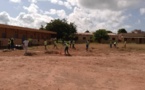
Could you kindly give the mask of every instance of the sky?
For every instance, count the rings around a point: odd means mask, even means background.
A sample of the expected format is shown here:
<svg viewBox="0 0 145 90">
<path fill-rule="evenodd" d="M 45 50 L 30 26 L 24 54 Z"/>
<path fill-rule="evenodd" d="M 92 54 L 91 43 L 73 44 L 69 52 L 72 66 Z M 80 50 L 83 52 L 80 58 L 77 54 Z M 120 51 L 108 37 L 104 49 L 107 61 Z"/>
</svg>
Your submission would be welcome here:
<svg viewBox="0 0 145 90">
<path fill-rule="evenodd" d="M 77 32 L 82 33 L 89 29 L 90 32 L 94 32 L 99 29 L 104 29 L 109 30 L 115 33 L 119 30 L 118 29 L 124 28 L 129 32 L 130 32 L 135 29 L 139 29 L 145 31 L 145 0 L 1 0 L 0 5 L 0 23 L 3 24 L 19 26 L 39 29 L 43 24 L 44 26 L 52 20 L 57 19 L 65 19 L 69 22 L 67 23 L 73 22 L 77 27 Z"/>
</svg>

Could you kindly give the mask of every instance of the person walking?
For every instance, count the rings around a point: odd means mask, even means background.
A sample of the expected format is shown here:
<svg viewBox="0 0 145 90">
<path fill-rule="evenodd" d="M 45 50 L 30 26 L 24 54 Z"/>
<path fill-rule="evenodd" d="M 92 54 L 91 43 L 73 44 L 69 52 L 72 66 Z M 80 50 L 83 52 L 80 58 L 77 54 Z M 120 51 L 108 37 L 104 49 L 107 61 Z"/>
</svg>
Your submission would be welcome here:
<svg viewBox="0 0 145 90">
<path fill-rule="evenodd" d="M 11 47 L 11 39 L 9 37 L 8 42 L 8 48 L 10 51 Z"/>
<path fill-rule="evenodd" d="M 46 51 L 47 49 L 47 40 L 44 40 L 44 45 Z"/>
<path fill-rule="evenodd" d="M 124 41 L 124 48 L 126 48 L 126 41 Z"/>
<path fill-rule="evenodd" d="M 112 41 L 110 39 L 110 48 L 112 48 Z"/>
<path fill-rule="evenodd" d="M 114 42 L 114 46 L 116 49 L 116 46 L 117 42 L 115 40 Z"/>
<path fill-rule="evenodd" d="M 73 40 L 72 43 L 72 48 L 75 49 L 76 49 L 75 46 L 75 40 Z"/>
<path fill-rule="evenodd" d="M 65 55 L 70 55 L 68 49 L 69 51 L 69 45 L 66 41 L 65 46 L 65 47 L 64 51 Z"/>
<path fill-rule="evenodd" d="M 28 52 L 27 52 L 29 41 L 30 40 L 25 39 L 23 42 L 24 51 L 25 51 L 24 55 L 27 55 Z"/>
<path fill-rule="evenodd" d="M 89 47 L 89 40 L 87 40 L 86 43 L 86 51 L 88 51 Z"/>
<path fill-rule="evenodd" d="M 11 45 L 10 45 L 12 50 L 14 50 L 14 38 L 9 39 L 11 40 Z"/>
</svg>

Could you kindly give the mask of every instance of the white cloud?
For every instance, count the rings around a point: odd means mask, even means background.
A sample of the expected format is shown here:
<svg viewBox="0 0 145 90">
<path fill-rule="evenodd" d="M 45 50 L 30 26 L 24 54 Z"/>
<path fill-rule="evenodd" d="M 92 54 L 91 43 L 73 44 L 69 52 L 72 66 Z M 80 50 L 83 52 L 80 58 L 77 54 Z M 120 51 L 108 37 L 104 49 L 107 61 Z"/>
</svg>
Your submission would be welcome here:
<svg viewBox="0 0 145 90">
<path fill-rule="evenodd" d="M 141 8 L 140 10 L 140 14 L 143 15 L 145 14 L 145 8 Z"/>
<path fill-rule="evenodd" d="M 64 6 L 68 9 L 72 9 L 72 3 L 68 2 L 69 1 L 57 0 L 50 0 L 51 2 L 51 3 L 60 5 Z"/>
<path fill-rule="evenodd" d="M 81 6 L 92 9 L 107 9 L 116 10 L 125 9 L 131 7 L 135 7 L 133 6 L 140 5 L 138 4 L 144 2 L 144 0 L 78 0 Z"/>
<path fill-rule="evenodd" d="M 8 0 L 11 2 L 16 3 L 20 3 L 22 1 L 20 0 Z"/>
<path fill-rule="evenodd" d="M 73 22 L 77 25 L 78 31 L 79 32 L 83 32 L 87 30 L 95 31 L 95 30 L 103 28 L 103 29 L 107 29 L 111 30 L 115 32 L 117 32 L 118 29 L 124 25 L 124 21 L 129 18 L 129 14 L 128 16 L 124 16 L 123 13 L 124 12 L 119 11 L 103 10 L 92 10 L 80 8 L 75 8 L 73 13 L 71 13 L 68 17 L 69 22 Z"/>
<path fill-rule="evenodd" d="M 10 19 L 10 17 L 8 13 L 6 12 L 1 12 L 0 15 L 0 23 L 7 24 L 9 23 Z"/>
<path fill-rule="evenodd" d="M 32 3 L 37 3 L 38 0 L 27 0 Z"/>
<path fill-rule="evenodd" d="M 38 13 L 38 11 L 39 7 L 35 4 L 33 3 L 28 7 L 24 6 L 22 7 L 30 13 Z"/>
<path fill-rule="evenodd" d="M 63 10 L 50 9 L 50 11 L 47 11 L 43 14 L 53 15 L 57 15 L 59 18 L 64 19 L 62 18 L 67 18 L 66 12 Z"/>
</svg>

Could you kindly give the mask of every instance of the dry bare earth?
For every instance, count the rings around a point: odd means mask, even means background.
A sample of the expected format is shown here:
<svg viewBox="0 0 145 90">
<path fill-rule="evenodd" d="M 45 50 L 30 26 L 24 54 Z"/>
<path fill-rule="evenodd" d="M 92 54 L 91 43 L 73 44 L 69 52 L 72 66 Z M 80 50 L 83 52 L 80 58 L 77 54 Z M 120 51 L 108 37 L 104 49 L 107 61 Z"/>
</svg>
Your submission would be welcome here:
<svg viewBox="0 0 145 90">
<path fill-rule="evenodd" d="M 49 46 L 48 51 L 50 52 L 46 53 L 45 52 L 44 47 L 35 47 L 28 49 L 32 56 L 24 56 L 23 54 L 24 50 L 18 50 L 6 52 L 0 52 L 0 90 L 145 90 L 145 55 L 144 53 L 145 49 L 144 45 L 136 45 L 132 44 L 125 49 L 121 48 L 122 46 L 121 44 L 118 49 L 114 48 L 110 49 L 108 45 L 96 44 L 91 44 L 91 46 L 89 52 L 84 51 L 85 45 L 76 45 L 77 50 L 72 50 L 71 48 L 70 52 L 72 56 L 67 56 L 63 55 L 63 48 L 60 44 L 59 49 L 60 50 L 52 49 L 52 46 Z"/>
</svg>

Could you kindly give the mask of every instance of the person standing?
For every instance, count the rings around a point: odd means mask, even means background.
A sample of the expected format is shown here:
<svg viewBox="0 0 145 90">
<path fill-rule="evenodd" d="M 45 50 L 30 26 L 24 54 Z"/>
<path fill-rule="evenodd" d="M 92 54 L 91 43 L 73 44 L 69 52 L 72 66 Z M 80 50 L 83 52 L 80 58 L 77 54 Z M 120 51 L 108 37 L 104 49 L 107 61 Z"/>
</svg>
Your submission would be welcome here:
<svg viewBox="0 0 145 90">
<path fill-rule="evenodd" d="M 75 46 L 75 40 L 73 40 L 72 43 L 72 48 L 75 49 L 76 49 Z"/>
<path fill-rule="evenodd" d="M 126 48 L 126 41 L 124 41 L 124 48 Z"/>
<path fill-rule="evenodd" d="M 89 45 L 89 40 L 87 40 L 86 43 L 86 51 L 88 51 Z"/>
<path fill-rule="evenodd" d="M 44 40 L 44 45 L 46 51 L 47 49 L 47 40 Z"/>
<path fill-rule="evenodd" d="M 8 49 L 11 49 L 11 39 L 9 37 L 8 42 Z"/>
<path fill-rule="evenodd" d="M 69 55 L 69 50 L 68 52 L 69 46 L 67 42 L 65 43 L 65 47 L 64 51 L 65 55 Z"/>
<path fill-rule="evenodd" d="M 116 49 L 116 46 L 117 42 L 115 40 L 114 42 L 114 46 Z"/>
<path fill-rule="evenodd" d="M 29 40 L 25 39 L 23 42 L 23 46 L 25 51 L 24 55 L 28 54 L 27 53 L 28 46 L 29 42 Z"/>
<path fill-rule="evenodd" d="M 14 50 L 14 38 L 11 38 L 11 45 L 10 45 L 12 50 Z"/>
<path fill-rule="evenodd" d="M 110 48 L 112 48 L 112 41 L 110 39 Z"/>
</svg>

